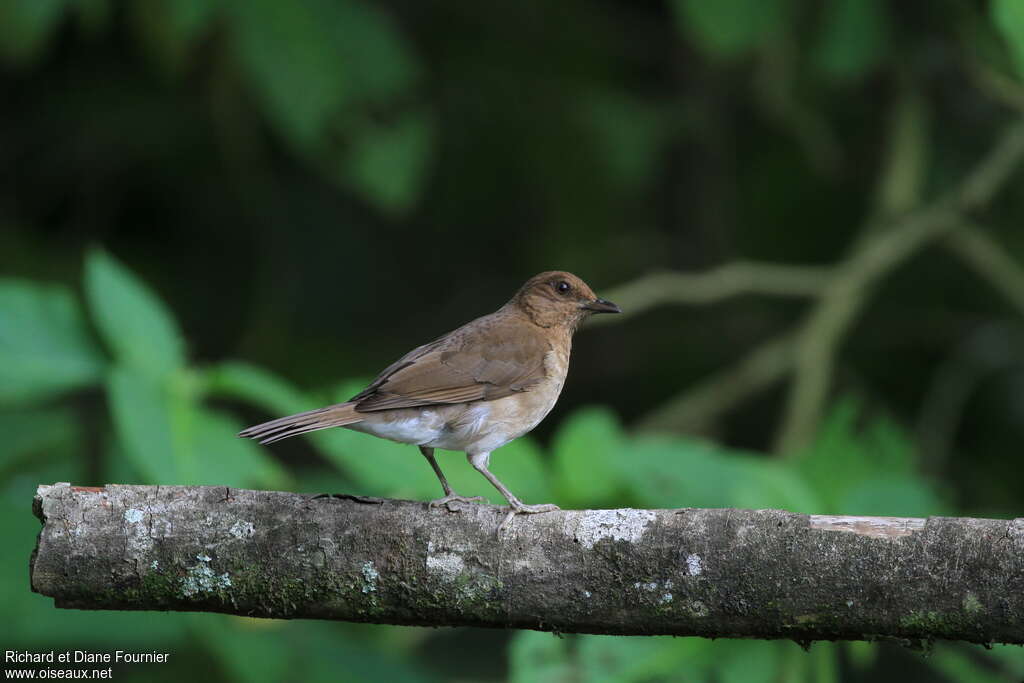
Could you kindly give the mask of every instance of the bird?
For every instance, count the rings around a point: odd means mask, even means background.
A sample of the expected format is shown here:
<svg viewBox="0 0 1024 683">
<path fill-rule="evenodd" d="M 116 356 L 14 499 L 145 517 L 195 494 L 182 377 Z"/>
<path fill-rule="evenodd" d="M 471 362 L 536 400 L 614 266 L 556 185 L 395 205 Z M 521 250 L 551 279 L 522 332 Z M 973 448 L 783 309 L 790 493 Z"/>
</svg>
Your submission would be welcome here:
<svg viewBox="0 0 1024 683">
<path fill-rule="evenodd" d="M 444 496 L 428 503 L 429 509 L 442 505 L 455 512 L 461 504 L 484 502 L 482 497 L 464 497 L 453 491 L 434 457 L 435 448 L 464 452 L 470 464 L 502 494 L 510 508 L 499 527 L 499 532 L 516 515 L 548 512 L 560 509 L 554 504 L 524 504 L 489 469 L 491 452 L 534 429 L 554 407 L 566 380 L 573 335 L 583 321 L 594 313 L 622 313 L 618 305 L 598 297 L 582 279 L 566 271 L 546 271 L 528 279 L 505 305 L 405 354 L 382 371 L 367 387 L 345 402 L 276 419 L 244 429 L 238 435 L 268 444 L 293 436 L 332 427 L 342 427 L 418 447 L 440 481 Z"/>
</svg>

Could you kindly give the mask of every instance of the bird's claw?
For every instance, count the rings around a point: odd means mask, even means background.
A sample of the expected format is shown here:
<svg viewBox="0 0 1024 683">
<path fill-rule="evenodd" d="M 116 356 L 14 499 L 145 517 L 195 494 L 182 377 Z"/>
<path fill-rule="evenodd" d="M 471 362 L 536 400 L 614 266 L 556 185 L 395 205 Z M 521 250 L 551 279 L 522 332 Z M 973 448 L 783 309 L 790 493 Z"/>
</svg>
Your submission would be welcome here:
<svg viewBox="0 0 1024 683">
<path fill-rule="evenodd" d="M 453 503 L 483 503 L 487 502 L 485 498 L 481 496 L 473 496 L 469 497 L 458 495 L 453 493 L 442 498 L 433 500 L 428 503 L 428 509 L 432 509 L 436 507 L 444 506 L 451 512 L 457 512 L 461 509 L 459 505 L 452 506 Z"/>
<path fill-rule="evenodd" d="M 510 504 L 509 511 L 497 528 L 497 533 L 501 533 L 509 524 L 514 517 L 518 514 L 534 514 L 557 511 L 561 509 L 557 505 L 553 504 L 538 504 L 528 505 L 520 502 Z"/>
</svg>

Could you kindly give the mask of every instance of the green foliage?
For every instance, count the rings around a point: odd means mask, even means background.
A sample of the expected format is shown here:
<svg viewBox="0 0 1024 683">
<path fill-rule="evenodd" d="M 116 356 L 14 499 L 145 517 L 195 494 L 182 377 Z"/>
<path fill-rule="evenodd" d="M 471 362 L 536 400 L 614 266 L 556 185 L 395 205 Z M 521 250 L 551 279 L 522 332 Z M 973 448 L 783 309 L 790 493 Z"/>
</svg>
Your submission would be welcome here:
<svg viewBox="0 0 1024 683">
<path fill-rule="evenodd" d="M 48 41 L 57 28 L 67 6 L 71 4 L 68 0 L 12 0 L 0 4 L 0 58 L 11 63 L 22 64 L 35 60 L 40 56 Z"/>
<path fill-rule="evenodd" d="M 188 412 L 185 406 L 185 399 L 179 392 L 173 391 L 169 381 L 154 378 L 142 373 L 134 373 L 127 369 L 115 368 L 110 374 L 107 385 L 111 413 L 119 440 L 135 468 L 144 476 L 146 481 L 154 483 L 183 484 L 187 482 L 183 470 L 192 468 L 193 463 L 186 463 L 185 430 L 189 426 L 183 423 Z"/>
<path fill-rule="evenodd" d="M 3 437 L 0 441 L 0 476 L 13 471 L 16 467 L 45 459 L 53 453 L 66 452 L 71 445 L 80 438 L 78 424 L 74 419 L 72 412 L 61 406 L 42 409 L 16 409 L 0 412 L 0 433 Z"/>
<path fill-rule="evenodd" d="M 340 173 L 357 190 L 376 204 L 398 216 L 410 210 L 418 195 L 427 164 L 432 140 L 432 124 L 428 115 L 422 111 L 409 111 L 392 123 L 382 125 L 368 120 L 360 126 Z"/>
<path fill-rule="evenodd" d="M 1024 4 L 1018 0 L 934 3 L 911 10 L 878 0 L 676 0 L 665 3 L 374 3 L 369 0 L 146 0 L 7 0 L 0 3 L 0 55 L 8 98 L 2 144 L 14 183 L 0 197 L 0 250 L 10 271 L 71 282 L 87 240 L 121 241 L 167 274 L 186 274 L 176 285 L 195 349 L 239 348 L 298 377 L 328 377 L 367 365 L 366 333 L 396 311 L 379 303 L 410 295 L 406 311 L 436 296 L 426 286 L 500 278 L 563 263 L 605 287 L 652 268 L 705 267 L 733 258 L 825 264 L 848 249 L 851 230 L 877 206 L 900 212 L 950 187 L 983 152 L 986 137 L 1020 106 L 1024 61 Z M 215 615 L 61 612 L 25 589 L 25 563 L 36 532 L 25 501 L 40 481 L 199 483 L 337 491 L 428 500 L 442 491 L 417 449 L 335 429 L 267 449 L 234 435 L 245 423 L 345 400 L 366 382 L 300 388 L 251 363 L 190 359 L 178 323 L 156 293 L 110 254 L 95 250 L 87 256 L 83 288 L 0 278 L 0 532 L 12 543 L 0 564 L 7 627 L 23 646 L 164 649 L 232 680 L 423 680 L 433 631 L 231 619 Z M 882 393 L 900 419 L 912 421 L 924 376 L 965 328 L 1007 313 L 983 285 L 952 277 L 940 250 L 910 264 L 866 310 L 872 331 L 843 345 L 843 378 L 854 378 L 866 398 L 837 401 L 811 447 L 788 461 L 695 439 L 632 436 L 608 407 L 588 406 L 493 454 L 493 470 L 527 502 L 556 502 L 564 507 L 741 506 L 853 514 L 922 515 L 952 512 L 944 487 L 919 472 L 915 444 L 898 421 L 867 407 Z M 873 643 L 819 644 L 806 652 L 794 644 L 517 633 L 510 637 L 508 666 L 515 681 L 838 681 L 841 672 L 872 680 L 894 657 Z M 640 413 L 668 390 L 646 391 L 653 382 L 685 384 L 793 315 L 795 303 L 757 299 L 673 322 L 653 314 L 623 328 L 621 357 L 642 359 L 626 373 L 600 375 Z M 957 429 L 975 443 L 940 474 L 971 505 L 1012 511 L 1020 482 L 985 471 L 1017 443 L 1018 399 L 999 394 Z M 1021 680 L 1021 649 L 940 647 L 918 666 L 950 680 Z M 1021 255 L 1020 201 L 1011 191 L 987 208 L 984 216 L 1008 254 Z M 457 492 L 503 502 L 459 452 L 436 454 Z M 126 672 L 143 680 L 194 676 L 187 666 Z M 459 289 L 451 310 L 487 309 L 478 294 Z M 987 443 L 1000 412 L 1013 437 Z M 899 160 L 882 180 L 872 170 L 886 157 Z M 754 397 L 742 410 L 759 411 L 771 400 Z M 880 378 L 898 368 L 900 390 Z M 971 499 L 964 480 L 981 481 Z"/>
<path fill-rule="evenodd" d="M 262 368 L 238 361 L 228 361 L 212 367 L 204 373 L 205 389 L 211 396 L 220 396 L 243 400 L 269 413 L 292 414 L 315 408 L 310 399 L 283 380 Z"/>
<path fill-rule="evenodd" d="M 203 0 L 154 0 L 144 3 L 134 4 L 129 7 L 133 25 L 140 36 L 142 46 L 162 70 L 178 76 L 187 65 L 197 43 L 205 31 L 210 29 L 219 12 L 220 3 Z"/>
<path fill-rule="evenodd" d="M 729 59 L 741 56 L 753 50 L 764 37 L 781 26 L 789 10 L 789 0 L 719 0 L 715 3 L 702 0 L 672 0 L 672 6 L 679 29 L 690 37 L 705 54 L 714 59 Z"/>
<path fill-rule="evenodd" d="M 277 487 L 289 484 L 289 473 L 263 448 L 235 436 L 242 423 L 207 404 L 208 397 L 240 401 L 272 414 L 300 411 L 327 401 L 343 402 L 365 385 L 363 380 L 344 382 L 327 396 L 307 394 L 257 366 L 229 360 L 201 370 L 188 367 L 177 325 L 158 297 L 110 255 L 94 250 L 87 259 L 85 286 L 94 320 L 113 356 L 107 361 L 96 352 L 74 300 L 66 290 L 21 282 L 0 285 L 0 310 L 5 352 L 75 360 L 57 364 L 69 374 L 23 372 L 19 391 L 9 393 L 20 404 L 0 413 L 0 471 L 32 458 L 35 475 L 43 480 L 72 480 L 81 431 L 73 414 L 61 406 L 28 407 L 41 398 L 95 384 L 105 369 L 111 428 L 106 471 L 121 481 L 138 477 L 142 482 Z M 626 500 L 643 507 L 777 507 L 806 512 L 834 511 L 855 514 L 922 515 L 942 511 L 937 494 L 916 472 L 911 441 L 894 422 L 882 416 L 866 420 L 859 400 L 848 398 L 836 403 L 813 446 L 794 461 L 782 461 L 681 437 L 634 437 L 624 431 L 614 413 L 603 407 L 586 407 L 569 416 L 553 436 L 550 464 L 535 441 L 523 437 L 496 452 L 491 465 L 502 480 L 527 501 L 579 506 L 614 505 Z M 777 642 L 583 636 L 565 640 L 530 631 L 514 635 L 509 653 L 512 681 L 645 681 L 669 678 L 684 669 L 692 681 L 773 681 L 782 670 L 794 681 L 836 681 L 836 648 L 818 645 L 809 656 Z M 88 615 L 60 616 L 27 593 L 18 598 L 17 614 L 45 616 L 15 623 L 23 638 L 56 637 L 90 642 L 118 637 L 117 646 L 150 636 L 177 643 L 189 632 L 238 680 L 277 680 L 303 670 L 311 680 L 329 679 L 335 670 L 319 655 L 298 656 L 295 649 L 332 642 L 326 632 L 308 624 L 292 626 L 209 615 L 174 615 L 155 626 L 135 615 L 105 615 L 103 637 L 96 636 Z M 441 493 L 433 472 L 412 448 L 339 428 L 309 435 L 311 443 L 359 494 L 430 499 Z M 376 646 L 355 648 L 345 645 L 333 655 L 341 667 L 368 661 L 360 680 L 424 679 L 404 660 L 392 659 Z M 503 502 L 490 485 L 462 460 L 437 454 L 455 490 Z M 945 650 L 935 660 L 937 668 L 957 675 L 975 670 L 974 661 L 957 651 Z M 11 559 L 25 556 L 33 540 L 13 513 L 0 515 L 25 553 L 8 553 Z M 0 580 L 15 581 L 21 563 L 0 563 Z M 15 481 L 3 500 L 23 503 L 25 490 Z M 866 667 L 874 648 L 860 645 L 855 660 Z M 23 343 L 22 329 L 43 340 L 40 344 Z M 320 475 L 312 485 L 339 481 L 338 477 Z M 1020 667 L 1019 660 L 1006 656 L 1007 667 Z"/>
<path fill-rule="evenodd" d="M 881 0 L 830 0 L 823 9 L 822 23 L 813 52 L 814 63 L 823 76 L 840 82 L 860 77 L 885 59 L 890 35 L 889 19 L 887 5 Z"/>
<path fill-rule="evenodd" d="M 274 130 L 300 158 L 390 215 L 404 215 L 419 197 L 433 143 L 431 117 L 422 106 L 407 106 L 420 79 L 419 61 L 387 13 L 376 5 L 362 0 L 300 0 L 284 4 L 267 0 L 204 2 L 200 0 L 158 0 L 129 5 L 126 10 L 143 51 L 167 74 L 180 78 L 205 38 L 227 34 L 231 51 L 231 63 Z M 105 0 L 13 0 L 0 4 L 0 59 L 21 66 L 40 59 L 48 42 L 72 10 L 77 10 L 84 26 L 95 30 L 107 23 Z M 382 120 L 378 113 L 382 108 L 398 112 L 394 119 Z"/>
<path fill-rule="evenodd" d="M 167 309 L 151 290 L 107 253 L 95 249 L 89 253 L 86 260 L 85 281 L 86 296 L 93 319 L 108 348 L 119 363 L 134 370 L 139 370 L 156 377 L 163 377 L 183 367 L 185 360 L 184 344 L 180 332 Z"/>
<path fill-rule="evenodd" d="M 516 635 L 509 651 L 511 683 L 531 683 L 535 681 L 549 681 L 553 683 L 566 683 L 575 679 L 572 663 L 569 659 L 567 640 L 539 632 L 525 631 Z"/>
<path fill-rule="evenodd" d="M 554 486 L 558 498 L 569 505 L 588 507 L 613 504 L 623 468 L 626 444 L 622 428 L 613 412 L 603 407 L 592 407 L 579 410 L 562 423 L 552 446 Z"/>
<path fill-rule="evenodd" d="M 969 681 L 973 683 L 1004 683 L 1009 680 L 1017 680 L 1019 676 L 1008 677 L 1005 672 L 998 672 L 983 666 L 979 666 L 979 662 L 965 648 L 954 645 L 946 645 L 936 649 L 931 655 L 930 659 L 933 667 L 944 674 L 950 681 Z M 1020 672 L 1020 652 L 1017 646 L 1016 669 Z"/>
<path fill-rule="evenodd" d="M 1016 65 L 1019 78 L 1024 78 L 1024 5 L 1016 0 L 993 0 L 990 5 L 990 9 L 993 21 L 1001 33 L 1010 50 Z"/>
<path fill-rule="evenodd" d="M 883 416 L 860 424 L 863 411 L 859 400 L 849 397 L 838 402 L 822 426 L 815 442 L 798 460 L 797 467 L 821 499 L 820 512 L 843 514 L 906 516 L 924 516 L 946 512 L 933 488 L 915 470 L 915 457 L 910 439 L 896 424 Z"/>
<path fill-rule="evenodd" d="M 311 1 L 284 4 L 270 0 L 255 0 L 250 2 L 232 2 L 228 4 L 236 52 L 253 88 L 278 130 L 302 153 L 310 154 L 327 130 L 330 117 L 338 111 L 343 101 L 346 84 L 346 65 L 340 53 L 340 43 L 333 34 L 333 26 L 339 22 L 342 3 Z"/>
<path fill-rule="evenodd" d="M 759 508 L 774 507 L 809 513 L 816 508 L 817 499 L 804 481 L 786 464 L 739 452 L 733 452 L 711 443 L 682 438 L 648 437 L 634 440 L 624 449 L 630 454 L 625 476 L 639 505 L 646 507 L 737 507 Z"/>
<path fill-rule="evenodd" d="M 28 282 L 0 279 L 0 404 L 28 402 L 42 399 L 98 382 L 103 369 L 103 362 L 94 344 L 87 334 L 82 318 L 72 295 L 64 287 L 36 285 Z"/>
<path fill-rule="evenodd" d="M 623 192 L 628 193 L 642 187 L 653 175 L 659 162 L 664 155 L 664 147 L 671 137 L 673 125 L 683 127 L 679 121 L 671 117 L 662 109 L 625 93 L 606 89 L 592 91 L 586 97 L 580 110 L 584 124 L 591 133 L 594 147 L 602 154 L 609 175 Z"/>
<path fill-rule="evenodd" d="M 418 197 L 431 147 L 430 117 L 419 108 L 404 109 L 394 120 L 382 122 L 370 112 L 406 99 L 419 78 L 416 59 L 386 15 L 378 7 L 355 0 L 306 0 L 285 4 L 267 0 L 244 2 L 233 0 L 226 18 L 232 27 L 235 51 L 251 86 L 274 125 L 296 152 L 383 210 L 397 215 L 408 211 Z M 343 123 L 346 144 L 338 148 L 334 141 L 341 131 Z"/>
<path fill-rule="evenodd" d="M 575 651 L 576 666 L 582 680 L 606 683 L 629 682 L 639 683 L 655 680 L 670 680 L 683 672 L 687 672 L 687 680 L 697 681 L 708 680 L 712 662 L 711 652 L 704 642 L 696 639 L 678 639 L 667 637 L 624 638 L 620 637 L 587 635 L 577 639 Z"/>
</svg>

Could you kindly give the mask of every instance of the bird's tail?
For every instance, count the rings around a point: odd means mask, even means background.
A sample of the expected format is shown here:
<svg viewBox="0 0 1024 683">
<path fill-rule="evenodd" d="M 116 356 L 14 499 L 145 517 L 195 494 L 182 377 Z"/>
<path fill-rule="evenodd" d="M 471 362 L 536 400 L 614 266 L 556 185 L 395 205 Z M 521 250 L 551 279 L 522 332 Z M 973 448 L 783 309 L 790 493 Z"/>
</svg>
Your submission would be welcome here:
<svg viewBox="0 0 1024 683">
<path fill-rule="evenodd" d="M 365 415 L 357 412 L 352 402 L 348 402 L 329 406 L 284 417 L 249 427 L 239 433 L 239 437 L 254 438 L 264 445 L 296 435 L 336 426 L 342 426 L 358 422 L 364 419 Z"/>
</svg>

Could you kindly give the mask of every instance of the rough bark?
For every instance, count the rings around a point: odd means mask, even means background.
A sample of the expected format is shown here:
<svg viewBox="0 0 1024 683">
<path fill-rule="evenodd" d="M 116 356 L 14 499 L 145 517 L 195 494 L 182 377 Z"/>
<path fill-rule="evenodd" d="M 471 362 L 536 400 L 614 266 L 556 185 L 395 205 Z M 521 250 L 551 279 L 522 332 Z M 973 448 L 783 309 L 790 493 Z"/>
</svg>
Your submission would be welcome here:
<svg viewBox="0 0 1024 683">
<path fill-rule="evenodd" d="M 320 498 L 288 493 L 205 487 L 108 486 L 94 489 L 60 484 L 39 487 L 33 510 L 44 524 L 31 563 L 32 590 L 53 597 L 58 608 L 214 611 L 262 617 L 334 619 L 398 624 L 509 627 L 567 632 L 757 637 L 799 640 L 900 638 L 911 641 L 939 638 L 979 642 L 1024 643 L 1024 519 L 832 517 L 767 510 L 714 509 L 565 511 L 518 517 L 500 535 L 495 531 L 505 512 L 496 506 L 467 505 L 457 513 L 412 501 Z"/>
</svg>

